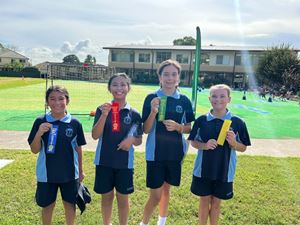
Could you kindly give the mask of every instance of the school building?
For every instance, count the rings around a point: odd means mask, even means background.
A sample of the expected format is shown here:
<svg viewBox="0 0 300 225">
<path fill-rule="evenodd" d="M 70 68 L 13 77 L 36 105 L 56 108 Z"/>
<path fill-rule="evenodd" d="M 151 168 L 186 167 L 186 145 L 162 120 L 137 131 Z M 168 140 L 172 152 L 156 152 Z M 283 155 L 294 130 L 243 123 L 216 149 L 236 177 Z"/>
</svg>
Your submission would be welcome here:
<svg viewBox="0 0 300 225">
<path fill-rule="evenodd" d="M 156 71 L 157 68 L 161 62 L 167 59 L 173 59 L 178 61 L 182 65 L 181 80 L 181 85 L 191 85 L 193 75 L 195 56 L 195 46 L 177 46 L 171 45 L 167 46 L 151 45 L 119 45 L 121 46 L 103 47 L 103 49 L 109 50 L 108 61 L 108 66 L 115 68 L 117 72 L 124 72 L 128 74 L 134 82 L 147 83 L 157 83 L 158 81 Z M 251 78 L 255 73 L 259 59 L 267 48 L 262 47 L 240 46 L 220 46 L 211 45 L 207 46 L 202 46 L 201 51 L 200 77 L 201 81 L 199 82 L 208 86 L 214 82 L 219 82 L 226 83 L 235 88 L 241 88 L 246 85 L 244 84 L 251 85 Z"/>
<path fill-rule="evenodd" d="M 18 62 L 24 64 L 25 68 L 26 66 L 30 66 L 29 58 L 18 53 L 17 52 L 4 47 L 0 44 L 0 70 L 6 66 L 6 65 L 11 64 L 15 62 Z"/>
</svg>

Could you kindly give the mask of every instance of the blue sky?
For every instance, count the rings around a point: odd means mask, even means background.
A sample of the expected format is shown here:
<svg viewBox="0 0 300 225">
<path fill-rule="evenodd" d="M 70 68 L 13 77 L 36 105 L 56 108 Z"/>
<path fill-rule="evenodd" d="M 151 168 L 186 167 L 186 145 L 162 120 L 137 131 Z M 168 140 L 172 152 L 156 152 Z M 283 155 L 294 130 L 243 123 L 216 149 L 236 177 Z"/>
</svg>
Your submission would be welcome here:
<svg viewBox="0 0 300 225">
<path fill-rule="evenodd" d="M 195 28 L 199 25 L 202 35 L 202 45 L 251 45 L 269 47 L 283 43 L 288 43 L 296 48 L 300 48 L 300 0 L 265 0 L 261 1 L 245 0 L 241 1 L 237 0 L 222 1 L 212 0 L 99 0 L 87 0 L 83 1 L 73 0 L 54 0 L 50 1 L 38 0 L 2 0 L 0 6 L 0 43 L 15 48 L 19 52 L 30 58 L 33 65 L 45 61 L 60 62 L 65 55 L 76 54 L 83 61 L 87 54 L 95 56 L 98 63 L 107 64 L 107 51 L 101 47 L 128 44 L 156 44 L 171 45 L 173 40 L 187 36 L 195 36 Z"/>
</svg>

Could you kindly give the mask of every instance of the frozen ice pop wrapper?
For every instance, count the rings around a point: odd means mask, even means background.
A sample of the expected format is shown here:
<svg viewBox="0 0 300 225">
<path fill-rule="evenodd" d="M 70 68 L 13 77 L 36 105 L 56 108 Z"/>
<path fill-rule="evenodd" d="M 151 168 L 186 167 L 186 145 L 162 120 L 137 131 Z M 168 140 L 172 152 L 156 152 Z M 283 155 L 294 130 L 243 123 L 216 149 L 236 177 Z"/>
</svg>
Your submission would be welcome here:
<svg viewBox="0 0 300 225">
<path fill-rule="evenodd" d="M 223 146 L 223 144 L 224 144 L 227 133 L 227 132 L 229 129 L 232 122 L 231 120 L 224 120 L 222 127 L 217 140 L 217 144 Z"/>
</svg>

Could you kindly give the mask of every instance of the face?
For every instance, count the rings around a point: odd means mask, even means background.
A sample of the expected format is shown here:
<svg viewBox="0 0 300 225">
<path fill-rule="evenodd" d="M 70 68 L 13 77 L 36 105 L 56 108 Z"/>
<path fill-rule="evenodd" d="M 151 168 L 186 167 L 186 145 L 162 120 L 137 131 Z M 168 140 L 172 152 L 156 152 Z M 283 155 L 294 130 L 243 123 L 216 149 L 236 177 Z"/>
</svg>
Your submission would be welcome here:
<svg viewBox="0 0 300 225">
<path fill-rule="evenodd" d="M 123 77 L 120 76 L 113 79 L 110 85 L 109 90 L 113 96 L 115 100 L 125 100 L 126 96 L 130 89 L 128 83 L 127 79 Z"/>
<path fill-rule="evenodd" d="M 227 104 L 231 101 L 231 97 L 228 96 L 228 93 L 226 89 L 215 89 L 211 91 L 209 99 L 214 110 L 218 111 L 225 110 L 227 106 Z"/>
<path fill-rule="evenodd" d="M 54 92 L 51 92 L 48 98 L 47 103 L 51 110 L 51 113 L 58 116 L 63 115 L 64 115 L 66 111 L 66 107 L 69 102 L 63 93 L 56 91 L 52 91 Z"/>
<path fill-rule="evenodd" d="M 163 68 L 162 73 L 159 77 L 159 80 L 162 88 L 165 89 L 175 89 L 179 84 L 179 75 L 178 70 L 175 66 L 171 65 L 169 65 Z"/>
</svg>

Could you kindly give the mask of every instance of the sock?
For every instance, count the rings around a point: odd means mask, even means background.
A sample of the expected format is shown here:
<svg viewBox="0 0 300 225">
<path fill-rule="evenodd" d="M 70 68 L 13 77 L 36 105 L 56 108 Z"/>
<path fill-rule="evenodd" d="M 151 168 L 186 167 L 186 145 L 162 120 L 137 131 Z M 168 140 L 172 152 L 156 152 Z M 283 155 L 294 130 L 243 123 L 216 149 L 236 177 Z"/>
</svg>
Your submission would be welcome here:
<svg viewBox="0 0 300 225">
<path fill-rule="evenodd" d="M 157 225 L 165 225 L 167 217 L 163 217 L 159 216 L 157 223 Z"/>
<path fill-rule="evenodd" d="M 149 225 L 147 224 L 143 224 L 145 223 L 141 222 L 140 225 Z"/>
</svg>

